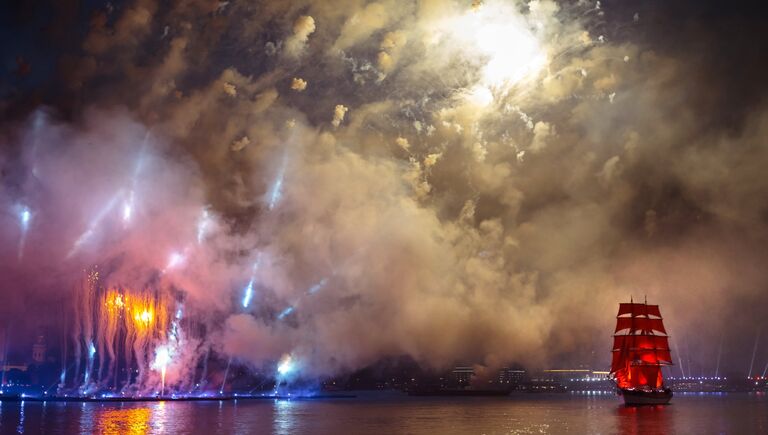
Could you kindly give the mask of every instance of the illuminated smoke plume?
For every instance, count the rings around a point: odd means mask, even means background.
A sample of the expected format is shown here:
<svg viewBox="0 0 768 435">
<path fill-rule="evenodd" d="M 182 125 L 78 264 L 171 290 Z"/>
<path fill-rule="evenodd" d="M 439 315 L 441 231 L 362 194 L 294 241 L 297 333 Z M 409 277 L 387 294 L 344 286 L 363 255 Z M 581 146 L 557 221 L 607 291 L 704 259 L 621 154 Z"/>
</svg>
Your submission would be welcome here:
<svg viewBox="0 0 768 435">
<path fill-rule="evenodd" d="M 765 305 L 766 178 L 768 113 L 758 102 L 726 121 L 701 60 L 633 36 L 645 32 L 634 12 L 587 2 L 435 1 L 299 2 L 233 2 L 218 10 L 203 2 L 168 4 L 137 0 L 95 20 L 77 51 L 62 58 L 54 80 L 61 93 L 2 124 L 0 244 L 3 316 L 23 316 L 30 325 L 46 322 L 46 311 L 69 310 L 57 326 L 69 335 L 67 383 L 89 390 L 118 384 L 133 392 L 189 390 L 209 375 L 208 355 L 250 367 L 275 371 L 278 378 L 331 375 L 365 367 L 386 357 L 409 356 L 429 369 L 476 363 L 491 369 L 517 362 L 534 367 L 563 362 L 605 367 L 615 306 L 632 296 L 660 304 L 672 336 L 692 336 L 690 347 L 715 362 L 718 348 L 702 338 L 722 329 L 719 319 L 732 319 L 733 349 L 752 345 L 738 340 L 738 331 L 754 331 L 755 307 Z M 123 366 L 140 368 L 130 379 L 115 379 Z M 745 364 L 724 356 L 720 371 Z"/>
<path fill-rule="evenodd" d="M 307 87 L 307 82 L 304 80 L 300 78 L 293 78 L 291 84 L 291 89 L 299 92 L 304 91 Z"/>
<path fill-rule="evenodd" d="M 299 16 L 295 21 L 293 25 L 293 34 L 286 41 L 285 45 L 287 53 L 292 56 L 298 56 L 304 49 L 309 37 L 316 30 L 314 18 L 310 16 Z"/>
</svg>

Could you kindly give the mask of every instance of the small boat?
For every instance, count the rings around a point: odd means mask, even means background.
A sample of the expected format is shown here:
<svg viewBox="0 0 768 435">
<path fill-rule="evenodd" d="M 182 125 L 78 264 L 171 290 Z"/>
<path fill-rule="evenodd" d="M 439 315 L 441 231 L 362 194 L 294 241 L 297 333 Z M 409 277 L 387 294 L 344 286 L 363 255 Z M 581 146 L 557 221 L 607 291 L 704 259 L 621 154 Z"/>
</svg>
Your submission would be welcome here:
<svg viewBox="0 0 768 435">
<path fill-rule="evenodd" d="M 622 396 L 626 405 L 661 405 L 669 403 L 673 395 L 671 389 L 665 386 L 662 371 L 663 366 L 672 365 L 671 351 L 669 345 L 669 337 L 666 332 L 658 305 L 648 305 L 647 301 L 643 303 L 631 303 L 620 303 L 614 337 L 610 375 L 616 384 L 620 395 Z"/>
</svg>

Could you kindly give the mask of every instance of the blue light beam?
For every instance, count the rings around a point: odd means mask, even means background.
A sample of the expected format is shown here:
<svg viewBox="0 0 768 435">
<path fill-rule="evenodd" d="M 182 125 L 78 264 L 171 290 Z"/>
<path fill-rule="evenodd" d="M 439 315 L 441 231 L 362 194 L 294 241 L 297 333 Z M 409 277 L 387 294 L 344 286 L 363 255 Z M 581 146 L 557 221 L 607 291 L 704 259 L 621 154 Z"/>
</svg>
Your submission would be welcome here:
<svg viewBox="0 0 768 435">
<path fill-rule="evenodd" d="M 253 293 L 254 279 L 252 278 L 244 290 L 244 296 L 243 294 L 242 304 L 243 308 L 248 308 L 251 302 L 253 297 Z"/>
<path fill-rule="evenodd" d="M 292 306 L 290 306 L 286 308 L 278 315 L 278 319 L 281 320 L 282 320 L 289 315 L 294 311 L 294 307 Z"/>
</svg>

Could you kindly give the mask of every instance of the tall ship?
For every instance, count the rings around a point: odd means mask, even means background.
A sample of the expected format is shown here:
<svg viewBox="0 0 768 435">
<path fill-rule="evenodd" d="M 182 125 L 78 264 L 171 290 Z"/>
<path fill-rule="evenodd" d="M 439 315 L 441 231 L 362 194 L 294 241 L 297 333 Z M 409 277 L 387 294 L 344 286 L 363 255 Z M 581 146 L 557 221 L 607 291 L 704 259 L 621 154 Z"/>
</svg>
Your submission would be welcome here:
<svg viewBox="0 0 768 435">
<path fill-rule="evenodd" d="M 672 365 L 671 353 L 668 341 L 669 337 L 666 332 L 658 305 L 650 305 L 646 303 L 620 303 L 614 335 L 610 375 L 627 405 L 656 405 L 669 403 L 673 394 L 670 388 L 665 386 L 662 371 L 663 366 Z"/>
</svg>

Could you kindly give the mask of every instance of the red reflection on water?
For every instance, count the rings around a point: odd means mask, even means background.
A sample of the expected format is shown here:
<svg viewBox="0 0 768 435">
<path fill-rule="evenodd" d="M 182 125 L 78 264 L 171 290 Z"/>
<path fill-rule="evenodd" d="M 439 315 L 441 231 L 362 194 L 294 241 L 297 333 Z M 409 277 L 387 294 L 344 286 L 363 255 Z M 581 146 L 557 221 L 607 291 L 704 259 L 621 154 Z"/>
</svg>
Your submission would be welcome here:
<svg viewBox="0 0 768 435">
<path fill-rule="evenodd" d="M 98 431 L 104 434 L 145 434 L 149 432 L 150 424 L 151 410 L 145 406 L 138 408 L 112 409 L 103 410 L 96 415 Z"/>
<path fill-rule="evenodd" d="M 630 435 L 651 434 L 664 434 L 673 432 L 670 409 L 668 409 L 669 405 L 637 406 L 625 406 L 623 405 L 616 408 L 616 426 L 620 434 Z"/>
</svg>

